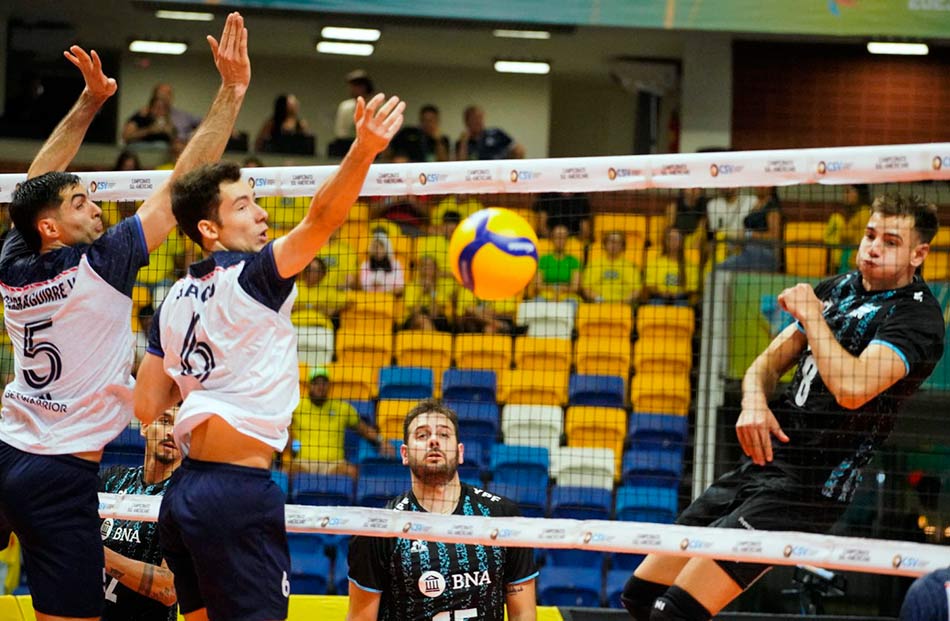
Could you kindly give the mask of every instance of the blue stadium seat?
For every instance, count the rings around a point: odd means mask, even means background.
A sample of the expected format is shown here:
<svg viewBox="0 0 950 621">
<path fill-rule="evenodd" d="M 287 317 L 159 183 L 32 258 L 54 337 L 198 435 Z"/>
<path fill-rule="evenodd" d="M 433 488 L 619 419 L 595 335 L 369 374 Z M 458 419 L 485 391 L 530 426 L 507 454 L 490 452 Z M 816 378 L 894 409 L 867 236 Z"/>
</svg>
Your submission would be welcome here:
<svg viewBox="0 0 950 621">
<path fill-rule="evenodd" d="M 625 484 L 636 485 L 654 485 L 674 487 L 678 487 L 682 471 L 682 447 L 677 447 L 670 449 L 630 449 L 624 453 L 622 464 L 622 480 Z"/>
<path fill-rule="evenodd" d="M 332 563 L 333 571 L 332 576 L 335 594 L 346 596 L 348 593 L 349 582 L 348 577 L 348 563 L 346 554 L 337 554 Z"/>
<path fill-rule="evenodd" d="M 405 478 L 409 476 L 409 471 L 408 467 L 402 464 L 400 460 L 387 458 L 388 457 L 378 456 L 364 459 L 359 466 L 359 478 L 365 478 L 394 479 Z"/>
<path fill-rule="evenodd" d="M 619 521 L 631 521 L 661 523 L 674 523 L 677 511 L 677 490 L 667 487 L 645 486 L 623 486 L 617 490 L 615 519 Z"/>
<path fill-rule="evenodd" d="M 346 475 L 326 475 L 301 473 L 294 476 L 291 499 L 295 504 L 326 506 L 350 506 L 353 502 L 355 491 L 355 484 L 353 479 Z"/>
<path fill-rule="evenodd" d="M 330 559 L 322 551 L 310 554 L 299 554 L 291 557 L 291 574 L 290 581 L 292 594 L 327 594 L 331 571 Z"/>
<path fill-rule="evenodd" d="M 541 447 L 519 446 L 497 444 L 492 448 L 490 463 L 490 469 L 493 474 L 493 484 L 504 483 L 526 486 L 537 486 L 547 489 L 550 458 L 548 449 Z"/>
<path fill-rule="evenodd" d="M 612 495 L 610 491 L 602 488 L 562 486 L 555 485 L 551 490 L 550 517 L 585 520 L 610 520 L 612 501 Z"/>
<path fill-rule="evenodd" d="M 611 570 L 623 570 L 629 573 L 633 571 L 638 567 L 645 557 L 645 555 L 641 554 L 614 553 L 610 555 L 610 566 Z"/>
<path fill-rule="evenodd" d="M 360 476 L 357 483 L 356 498 L 356 504 L 360 506 L 383 508 L 394 497 L 408 490 L 411 486 L 408 470 L 404 468 L 403 476 L 398 478 L 384 477 Z"/>
<path fill-rule="evenodd" d="M 376 406 L 374 401 L 370 400 L 358 400 L 354 399 L 348 401 L 355 409 L 361 419 L 368 424 L 375 425 L 376 417 Z"/>
<path fill-rule="evenodd" d="M 583 405 L 609 407 L 624 408 L 625 402 L 624 378 L 618 376 L 573 374 L 570 378 L 568 391 L 569 405 Z"/>
<path fill-rule="evenodd" d="M 480 444 L 482 453 L 487 455 L 498 439 L 500 423 L 498 405 L 495 403 L 458 401 L 445 401 L 447 405 L 457 413 L 459 422 L 459 440 L 468 447 L 474 444 Z"/>
<path fill-rule="evenodd" d="M 379 372 L 379 399 L 426 399 L 432 397 L 433 393 L 434 378 L 432 369 L 420 367 L 410 367 L 391 366 L 381 368 Z"/>
<path fill-rule="evenodd" d="M 348 428 L 344 432 L 344 456 L 346 460 L 351 463 L 358 463 L 360 455 L 365 451 L 371 447 L 368 441 L 360 437 L 354 429 Z M 349 400 L 348 402 L 354 407 L 362 421 L 372 426 L 375 426 L 376 414 L 376 406 L 374 401 L 368 400 Z"/>
<path fill-rule="evenodd" d="M 144 463 L 145 440 L 138 427 L 127 426 L 120 434 L 106 445 L 103 454 L 100 464 L 100 469 L 104 469 L 115 465 L 140 466 Z"/>
<path fill-rule="evenodd" d="M 685 416 L 654 413 L 632 412 L 628 420 L 628 438 L 631 447 L 643 449 L 669 449 L 681 447 L 685 444 L 688 432 L 688 418 Z"/>
<path fill-rule="evenodd" d="M 607 572 L 605 583 L 605 587 L 606 605 L 611 608 L 624 608 L 620 600 L 620 596 L 627 581 L 632 574 L 632 570 L 624 569 L 613 569 Z"/>
<path fill-rule="evenodd" d="M 596 607 L 600 605 L 601 593 L 601 572 L 584 569 L 580 570 L 576 567 L 546 567 L 539 574 L 537 586 L 541 605 L 553 606 L 580 607 Z"/>
<path fill-rule="evenodd" d="M 546 551 L 545 556 L 545 567 L 561 567 L 584 568 L 585 571 L 595 570 L 599 573 L 603 567 L 606 556 L 605 552 L 575 549 L 559 549 L 553 548 Z"/>
<path fill-rule="evenodd" d="M 318 534 L 307 533 L 287 532 L 288 544 L 291 557 L 311 555 L 319 553 L 326 554 L 327 536 Z"/>
<path fill-rule="evenodd" d="M 496 403 L 497 379 L 494 371 L 484 370 L 446 369 L 443 374 L 442 387 L 442 398 L 446 401 L 468 401 Z"/>
<path fill-rule="evenodd" d="M 288 497 L 289 491 L 289 478 L 287 474 L 280 470 L 270 469 L 270 477 L 281 490 L 283 492 L 285 499 Z"/>
<path fill-rule="evenodd" d="M 508 483 L 492 481 L 487 487 L 487 491 L 497 495 L 505 497 L 517 503 L 523 517 L 545 517 L 547 507 L 547 487 L 534 485 L 519 485 Z"/>
</svg>

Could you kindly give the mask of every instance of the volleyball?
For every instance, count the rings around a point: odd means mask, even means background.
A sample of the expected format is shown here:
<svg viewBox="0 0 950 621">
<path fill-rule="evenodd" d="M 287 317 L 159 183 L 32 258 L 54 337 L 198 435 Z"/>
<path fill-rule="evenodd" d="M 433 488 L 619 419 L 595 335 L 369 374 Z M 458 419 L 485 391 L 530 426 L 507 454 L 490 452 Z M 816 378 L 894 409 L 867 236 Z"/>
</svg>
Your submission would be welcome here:
<svg viewBox="0 0 950 621">
<path fill-rule="evenodd" d="M 475 212 L 458 225 L 449 242 L 449 263 L 456 279 L 479 298 L 487 300 L 498 300 L 511 297 L 521 292 L 533 278 L 537 269 L 538 258 L 536 233 L 526 220 L 516 213 L 505 208 L 487 208 Z"/>
</svg>

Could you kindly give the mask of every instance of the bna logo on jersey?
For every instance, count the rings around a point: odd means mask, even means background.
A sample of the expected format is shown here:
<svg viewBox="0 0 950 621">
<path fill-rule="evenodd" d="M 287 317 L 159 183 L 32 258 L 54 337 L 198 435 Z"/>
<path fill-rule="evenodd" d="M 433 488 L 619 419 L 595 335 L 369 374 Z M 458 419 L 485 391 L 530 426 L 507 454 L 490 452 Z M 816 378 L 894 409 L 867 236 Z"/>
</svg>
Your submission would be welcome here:
<svg viewBox="0 0 950 621">
<path fill-rule="evenodd" d="M 432 598 L 440 596 L 445 590 L 446 586 L 446 580 L 442 575 L 434 571 L 427 571 L 420 576 L 418 583 L 418 587 L 421 593 L 425 596 Z"/>
<path fill-rule="evenodd" d="M 102 523 L 100 529 L 100 534 L 103 541 L 107 540 L 113 529 L 114 524 L 114 520 L 111 518 L 106 518 Z"/>
</svg>

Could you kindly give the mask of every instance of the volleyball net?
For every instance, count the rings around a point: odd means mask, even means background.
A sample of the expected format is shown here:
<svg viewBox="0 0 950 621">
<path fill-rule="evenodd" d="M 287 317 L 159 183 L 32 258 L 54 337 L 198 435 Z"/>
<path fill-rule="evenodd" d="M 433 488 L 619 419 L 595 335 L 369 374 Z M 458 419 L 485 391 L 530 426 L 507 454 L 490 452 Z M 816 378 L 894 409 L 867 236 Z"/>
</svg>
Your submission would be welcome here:
<svg viewBox="0 0 950 621">
<path fill-rule="evenodd" d="M 327 554 L 330 579 L 312 587 L 320 592 L 345 592 L 345 568 L 334 555 L 343 535 L 359 534 L 536 547 L 543 565 L 539 582 L 540 603 L 618 604 L 615 593 L 645 553 L 655 552 L 906 576 L 923 574 L 950 562 L 950 439 L 940 411 L 950 384 L 947 354 L 902 411 L 889 438 L 850 485 L 851 505 L 828 535 L 688 528 L 672 524 L 677 514 L 742 456 L 734 426 L 741 408 L 741 379 L 748 365 L 792 319 L 776 302 L 783 288 L 852 270 L 873 198 L 885 192 L 916 194 L 938 206 L 938 219 L 950 225 L 950 144 L 507 161 L 375 164 L 348 219 L 300 277 L 292 318 L 299 340 L 301 402 L 294 416 L 291 446 L 274 461 L 274 477 L 288 494 L 287 520 L 294 554 Z M 409 468 L 400 459 L 404 418 L 412 407 L 428 396 L 440 398 L 457 412 L 464 459 L 457 467 L 462 481 L 517 502 L 524 518 L 483 518 L 374 511 L 410 486 Z M 447 242 L 458 222 L 483 207 L 506 207 L 523 216 L 539 234 L 540 273 L 522 293 L 507 300 L 481 301 L 451 279 Z M 304 215 L 314 192 L 334 167 L 244 168 L 241 176 L 267 210 L 274 237 L 287 233 Z M 139 358 L 144 354 L 144 331 L 170 285 L 200 253 L 177 231 L 154 253 L 135 285 L 133 319 Z M 78 173 L 109 225 L 128 215 L 170 175 L 167 171 Z M 945 312 L 950 308 L 950 226 L 944 226 L 933 241 L 921 271 Z M 103 518 L 155 520 L 159 498 L 102 496 Z M 141 463 L 145 442 L 134 425 L 107 447 L 103 465 Z M 546 583 L 558 570 L 578 566 L 597 576 L 572 588 Z M 0 202 L 8 201 L 21 176 L 0 174 Z M 877 587 L 864 585 L 869 600 Z"/>
</svg>

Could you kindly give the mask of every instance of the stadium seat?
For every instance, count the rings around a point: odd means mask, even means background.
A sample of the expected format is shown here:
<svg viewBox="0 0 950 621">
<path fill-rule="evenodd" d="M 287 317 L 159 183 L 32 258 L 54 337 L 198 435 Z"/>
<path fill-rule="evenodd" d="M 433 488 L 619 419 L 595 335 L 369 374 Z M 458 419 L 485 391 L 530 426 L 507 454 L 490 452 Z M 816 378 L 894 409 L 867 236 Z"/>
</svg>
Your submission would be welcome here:
<svg viewBox="0 0 950 621">
<path fill-rule="evenodd" d="M 946 281 L 950 280 L 950 230 L 944 228 L 940 228 L 930 243 L 931 248 L 922 266 L 922 275 L 927 282 Z"/>
<path fill-rule="evenodd" d="M 549 517 L 584 520 L 609 520 L 611 515 L 612 501 L 611 491 L 605 489 L 588 487 L 574 487 L 559 485 L 555 485 L 551 490 L 550 510 Z"/>
<path fill-rule="evenodd" d="M 645 557 L 645 554 L 612 553 L 609 558 L 609 562 L 611 570 L 622 570 L 626 571 L 628 576 L 638 567 Z"/>
<path fill-rule="evenodd" d="M 326 506 L 352 506 L 355 494 L 355 484 L 353 479 L 346 475 L 327 475 L 303 473 L 299 473 L 292 478 L 291 499 L 295 504 Z"/>
<path fill-rule="evenodd" d="M 617 489 L 615 519 L 619 521 L 632 521 L 658 523 L 674 523 L 677 511 L 677 492 L 674 488 L 664 487 L 636 486 L 624 486 Z"/>
<path fill-rule="evenodd" d="M 376 395 L 376 368 L 361 366 L 339 362 L 334 362 L 329 369 L 331 379 L 329 393 L 329 398 L 334 399 L 365 401 L 372 400 Z"/>
<path fill-rule="evenodd" d="M 467 446 L 478 445 L 485 455 L 489 454 L 491 448 L 497 441 L 499 429 L 499 413 L 497 404 L 493 402 L 474 402 L 468 401 L 450 402 L 445 403 L 457 413 L 459 425 L 459 440 Z"/>
<path fill-rule="evenodd" d="M 498 375 L 511 368 L 513 343 L 510 336 L 494 334 L 457 334 L 454 340 L 456 366 L 461 369 L 475 369 L 492 370 Z"/>
<path fill-rule="evenodd" d="M 688 418 L 684 416 L 638 412 L 632 412 L 628 419 L 628 440 L 631 447 L 642 449 L 663 449 L 680 448 L 684 446 L 688 432 Z"/>
<path fill-rule="evenodd" d="M 692 349 L 691 340 L 687 338 L 666 338 L 654 336 L 646 336 L 638 339 L 633 347 L 633 365 L 637 373 L 654 373 L 677 374 L 689 373 L 692 366 Z"/>
<path fill-rule="evenodd" d="M 636 320 L 638 338 L 648 338 L 655 335 L 660 338 L 691 338 L 694 331 L 695 313 L 691 307 L 670 305 L 643 305 L 638 310 Z"/>
<path fill-rule="evenodd" d="M 598 551 L 567 548 L 560 549 L 556 548 L 552 548 L 544 551 L 543 556 L 545 568 L 554 567 L 568 567 L 582 571 L 595 571 L 599 573 L 602 569 L 606 560 L 607 555 L 603 552 Z"/>
<path fill-rule="evenodd" d="M 785 265 L 787 274 L 808 277 L 824 277 L 828 271 L 828 249 L 825 243 L 826 222 L 821 222 L 787 222 L 784 227 L 785 243 Z"/>
<path fill-rule="evenodd" d="M 393 351 L 391 333 L 353 331 L 342 327 L 336 334 L 337 364 L 369 368 L 373 370 L 373 381 L 377 379 L 376 374 L 378 369 L 391 364 Z"/>
<path fill-rule="evenodd" d="M 612 450 L 615 458 L 614 477 L 619 478 L 621 465 L 620 461 L 626 436 L 627 414 L 625 410 L 617 408 L 608 408 L 592 406 L 570 406 L 567 410 L 565 420 L 565 431 L 567 439 L 567 445 L 571 447 L 582 447 L 605 448 Z"/>
<path fill-rule="evenodd" d="M 284 494 L 285 499 L 288 497 L 290 484 L 288 475 L 281 470 L 271 469 L 270 472 L 270 478 Z"/>
<path fill-rule="evenodd" d="M 481 486 L 481 480 L 482 476 L 489 473 L 489 456 L 491 452 L 491 446 L 487 449 L 481 444 L 477 442 L 464 443 L 464 463 L 460 465 L 460 469 L 464 468 L 473 470 L 479 486 Z"/>
<path fill-rule="evenodd" d="M 330 559 L 321 551 L 317 552 L 304 554 L 299 553 L 291 557 L 291 594 L 327 594 L 331 571 Z"/>
<path fill-rule="evenodd" d="M 688 413 L 690 402 L 690 384 L 688 375 L 675 375 L 651 373 L 636 373 L 631 383 L 630 401 L 635 410 L 684 415 Z"/>
<path fill-rule="evenodd" d="M 560 447 L 551 454 L 550 476 L 557 480 L 557 485 L 576 487 L 594 487 L 609 490 L 613 489 L 616 468 L 614 450 L 605 448 L 575 447 Z"/>
<path fill-rule="evenodd" d="M 411 481 L 408 473 L 408 469 L 403 467 L 404 475 L 398 478 L 390 476 L 381 477 L 371 476 L 360 476 L 357 482 L 356 499 L 356 505 L 361 506 L 381 508 L 396 496 L 411 488 Z"/>
<path fill-rule="evenodd" d="M 379 399 L 404 399 L 423 400 L 433 396 L 433 369 L 417 367 L 390 366 L 381 368 L 379 372 Z"/>
<path fill-rule="evenodd" d="M 563 433 L 563 412 L 559 406 L 510 404 L 505 406 L 502 412 L 502 433 L 506 444 L 543 447 L 552 450 L 560 446 Z"/>
<path fill-rule="evenodd" d="M 625 585 L 632 573 L 633 569 L 617 568 L 613 568 L 606 573 L 605 590 L 606 605 L 610 608 L 624 609 L 620 599 L 622 593 Z M 629 557 L 634 555 L 625 555 Z"/>
<path fill-rule="evenodd" d="M 579 305 L 577 320 L 578 336 L 620 338 L 629 337 L 633 324 L 633 318 L 631 306 L 624 304 L 600 303 L 583 303 Z"/>
<path fill-rule="evenodd" d="M 496 444 L 492 449 L 490 460 L 490 469 L 493 473 L 492 486 L 504 483 L 521 486 L 536 486 L 546 490 L 550 467 L 550 457 L 548 449 L 540 447 L 521 446 L 504 444 Z"/>
<path fill-rule="evenodd" d="M 576 371 L 578 374 L 593 375 L 620 376 L 625 382 L 630 373 L 631 349 L 629 340 L 624 338 L 592 336 L 582 336 L 577 339 L 575 358 Z"/>
<path fill-rule="evenodd" d="M 616 376 L 573 374 L 569 379 L 569 405 L 584 405 L 622 408 L 625 404 L 625 381 L 623 377 Z"/>
<path fill-rule="evenodd" d="M 347 401 L 353 406 L 360 418 L 362 420 L 368 424 L 375 426 L 376 414 L 375 412 L 376 406 L 373 400 L 360 400 L 352 399 Z"/>
<path fill-rule="evenodd" d="M 433 372 L 434 392 L 437 396 L 441 394 L 441 383 L 443 372 L 451 366 L 452 348 L 452 335 L 440 332 L 405 330 L 396 333 L 395 344 L 395 358 L 398 365 L 430 368 Z"/>
<path fill-rule="evenodd" d="M 547 567 L 538 575 L 537 584 L 540 604 L 550 606 L 581 607 L 595 607 L 600 605 L 601 579 L 601 572 L 585 568 L 580 570 L 576 567 Z"/>
<path fill-rule="evenodd" d="M 620 231 L 625 234 L 626 242 L 626 248 L 625 257 L 631 261 L 637 266 L 642 266 L 644 261 L 644 252 L 646 244 L 648 228 L 648 219 L 646 215 L 625 213 L 598 213 L 593 220 L 594 236 L 597 242 L 591 249 L 591 260 L 602 250 L 602 246 L 599 242 L 607 232 Z"/>
<path fill-rule="evenodd" d="M 442 385 L 442 398 L 446 401 L 466 401 L 495 403 L 497 391 L 497 377 L 495 372 L 490 370 L 448 369 L 443 372 Z"/>
<path fill-rule="evenodd" d="M 307 325 L 297 325 L 296 329 L 298 341 L 298 356 L 300 360 L 307 363 L 309 367 L 320 366 L 325 366 L 331 363 L 334 353 L 334 334 L 332 329 L 323 326 Z"/>
<path fill-rule="evenodd" d="M 145 439 L 142 434 L 139 427 L 126 426 L 120 434 L 106 445 L 100 463 L 100 470 L 116 465 L 135 466 L 140 466 L 144 463 L 145 445 Z"/>
<path fill-rule="evenodd" d="M 523 370 L 546 370 L 566 372 L 570 370 L 571 362 L 571 341 L 567 339 L 534 337 L 530 336 L 515 338 L 515 350 L 514 359 L 516 368 Z"/>
<path fill-rule="evenodd" d="M 392 333 L 395 316 L 395 295 L 388 293 L 355 291 L 348 294 L 349 305 L 341 312 L 340 323 L 340 329 L 367 335 L 371 334 Z"/>
<path fill-rule="evenodd" d="M 493 480 L 487 487 L 487 491 L 497 495 L 505 497 L 517 503 L 523 517 L 545 517 L 547 510 L 547 485 L 521 485 Z"/>
<path fill-rule="evenodd" d="M 417 401 L 412 400 L 392 399 L 382 399 L 378 402 L 377 409 L 377 427 L 381 435 L 388 439 L 401 440 L 403 437 L 403 426 L 405 417 L 412 408 L 417 405 Z"/>
<path fill-rule="evenodd" d="M 541 338 L 571 339 L 574 329 L 575 309 L 576 305 L 569 302 L 554 302 L 530 300 L 521 302 L 518 307 L 516 323 L 527 327 L 527 336 Z"/>
<path fill-rule="evenodd" d="M 622 475 L 624 483 L 629 485 L 678 487 L 682 471 L 682 447 L 676 447 L 671 449 L 642 449 L 636 448 L 626 451 L 623 456 Z"/>
<path fill-rule="evenodd" d="M 535 404 L 563 406 L 567 401 L 567 391 L 569 376 L 567 371 L 557 371 L 528 369 L 515 369 L 503 373 L 498 396 L 499 402 L 523 404 Z"/>
</svg>

